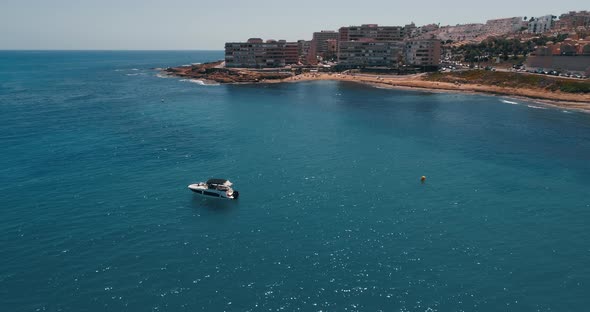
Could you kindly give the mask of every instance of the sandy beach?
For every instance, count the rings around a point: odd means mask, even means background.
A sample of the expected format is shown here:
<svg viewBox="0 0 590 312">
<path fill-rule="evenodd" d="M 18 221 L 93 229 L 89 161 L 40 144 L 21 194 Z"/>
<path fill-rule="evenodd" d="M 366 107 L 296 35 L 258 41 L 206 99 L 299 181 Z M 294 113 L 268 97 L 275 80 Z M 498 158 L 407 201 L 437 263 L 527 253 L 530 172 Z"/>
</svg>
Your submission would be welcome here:
<svg viewBox="0 0 590 312">
<path fill-rule="evenodd" d="M 203 84 L 212 83 L 230 84 L 253 83 L 289 83 L 309 81 L 331 80 L 352 82 L 368 84 L 384 88 L 411 89 L 432 92 L 450 92 L 477 93 L 499 95 L 507 97 L 524 99 L 541 104 L 579 111 L 590 112 L 590 93 L 569 93 L 533 86 L 517 86 L 510 83 L 494 84 L 493 79 L 487 78 L 476 80 L 468 78 L 440 81 L 429 79 L 428 74 L 424 73 L 409 75 L 385 75 L 350 73 L 346 72 L 338 73 L 305 73 L 293 76 L 288 72 L 267 72 L 255 71 L 244 68 L 225 68 L 222 61 L 218 61 L 185 67 L 176 67 L 163 70 L 162 74 L 170 75 L 193 80 L 200 80 Z M 508 76 L 503 79 L 516 79 L 520 78 Z"/>
<path fill-rule="evenodd" d="M 327 73 L 306 73 L 284 79 L 276 80 L 263 80 L 262 83 L 284 83 L 323 80 L 331 80 L 364 83 L 386 88 L 411 89 L 416 89 L 434 92 L 455 92 L 492 94 L 524 99 L 533 100 L 538 103 L 569 109 L 584 111 L 590 113 L 590 94 L 575 94 L 532 89 L 514 88 L 475 84 L 459 84 L 444 82 L 428 81 L 423 79 L 425 74 L 420 74 L 400 76 L 357 74 Z"/>
</svg>

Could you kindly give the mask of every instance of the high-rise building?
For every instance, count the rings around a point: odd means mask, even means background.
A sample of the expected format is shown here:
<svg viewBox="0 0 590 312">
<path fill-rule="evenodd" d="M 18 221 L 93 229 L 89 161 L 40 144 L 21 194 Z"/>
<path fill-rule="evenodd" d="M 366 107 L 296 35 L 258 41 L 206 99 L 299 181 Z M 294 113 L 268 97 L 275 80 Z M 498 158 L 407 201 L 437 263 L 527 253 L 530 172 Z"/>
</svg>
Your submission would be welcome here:
<svg viewBox="0 0 590 312">
<path fill-rule="evenodd" d="M 299 40 L 297 41 L 298 47 L 298 51 L 299 59 L 302 64 L 309 64 L 310 62 L 310 58 L 314 59 L 316 57 L 311 55 L 311 41 L 305 40 Z"/>
<path fill-rule="evenodd" d="M 394 41 L 403 39 L 402 33 L 403 29 L 401 26 L 380 26 L 376 24 L 364 24 L 360 26 L 355 26 L 341 27 L 339 30 L 339 41 L 355 41 L 359 40 L 363 38 L 368 38 L 373 39 L 377 41 Z"/>
<path fill-rule="evenodd" d="M 360 26 L 353 26 L 341 27 L 339 30 L 338 63 L 341 67 L 397 67 L 403 53 L 403 28 L 399 26 L 380 26 L 377 24 L 364 24 Z"/>
<path fill-rule="evenodd" d="M 268 40 L 265 42 L 259 38 L 251 38 L 246 42 L 229 42 L 225 44 L 225 61 L 227 67 L 261 68 L 266 67 L 282 67 L 289 64 L 297 64 L 299 61 L 298 44 L 294 42 L 287 42 L 284 40 L 274 41 L 276 40 Z"/>
<path fill-rule="evenodd" d="M 312 55 L 317 56 L 324 57 L 328 51 L 328 40 L 335 39 L 333 40 L 338 40 L 339 36 L 339 33 L 335 31 L 330 31 L 324 30 L 320 32 L 313 32 L 313 38 L 311 44 L 311 51 L 310 51 Z"/>
<path fill-rule="evenodd" d="M 441 47 L 441 43 L 439 39 L 411 39 L 405 41 L 405 61 L 407 65 L 429 68 L 437 67 L 440 65 Z"/>
<path fill-rule="evenodd" d="M 285 42 L 284 50 L 285 64 L 295 64 L 299 63 L 299 46 L 297 42 Z"/>
<path fill-rule="evenodd" d="M 547 15 L 541 17 L 535 18 L 534 17 L 532 21 L 529 21 L 528 26 L 528 31 L 531 33 L 544 33 L 552 29 L 554 22 L 554 17 L 551 15 Z"/>
<path fill-rule="evenodd" d="M 327 48 L 325 53 L 324 54 L 324 58 L 327 59 L 335 59 L 337 58 L 338 46 L 338 40 L 334 39 L 328 39 L 327 41 L 326 39 Z"/>
<path fill-rule="evenodd" d="M 344 67 L 383 67 L 396 68 L 402 59 L 404 45 L 402 41 L 379 41 L 363 38 L 356 41 L 346 41 L 340 42 L 338 65 Z"/>
</svg>

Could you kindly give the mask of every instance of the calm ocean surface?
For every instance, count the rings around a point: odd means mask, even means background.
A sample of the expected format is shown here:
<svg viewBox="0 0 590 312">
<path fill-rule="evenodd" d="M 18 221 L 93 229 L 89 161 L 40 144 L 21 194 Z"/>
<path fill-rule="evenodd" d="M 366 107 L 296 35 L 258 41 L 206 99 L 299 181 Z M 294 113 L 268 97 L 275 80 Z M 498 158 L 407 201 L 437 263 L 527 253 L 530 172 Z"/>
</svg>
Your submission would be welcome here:
<svg viewBox="0 0 590 312">
<path fill-rule="evenodd" d="M 563 111 L 517 100 L 517 106 L 504 102 L 502 97 L 387 90 L 349 83 L 320 82 L 274 85 L 203 86 L 195 82 L 157 77 L 154 68 L 220 59 L 223 52 L 3 52 L 0 56 L 0 311 L 513 311 L 589 311 L 590 298 L 590 114 Z M 194 196 L 185 186 L 212 177 L 230 178 L 241 195 L 238 201 L 207 200 Z M 425 185 L 418 178 L 428 176 Z"/>
</svg>

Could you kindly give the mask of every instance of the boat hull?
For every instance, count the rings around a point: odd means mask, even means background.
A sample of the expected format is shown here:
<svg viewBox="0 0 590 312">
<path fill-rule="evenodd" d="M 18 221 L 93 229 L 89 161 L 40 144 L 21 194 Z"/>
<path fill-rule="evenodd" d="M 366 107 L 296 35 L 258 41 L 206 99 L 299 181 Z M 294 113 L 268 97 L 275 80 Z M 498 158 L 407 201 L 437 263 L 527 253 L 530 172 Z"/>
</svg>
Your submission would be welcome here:
<svg viewBox="0 0 590 312">
<path fill-rule="evenodd" d="M 231 194 L 229 194 L 225 191 L 214 190 L 206 188 L 200 185 L 193 184 L 188 186 L 188 187 L 192 192 L 196 194 L 204 197 L 213 198 L 233 200 L 237 199 L 239 196 L 239 192 L 234 190 Z"/>
</svg>

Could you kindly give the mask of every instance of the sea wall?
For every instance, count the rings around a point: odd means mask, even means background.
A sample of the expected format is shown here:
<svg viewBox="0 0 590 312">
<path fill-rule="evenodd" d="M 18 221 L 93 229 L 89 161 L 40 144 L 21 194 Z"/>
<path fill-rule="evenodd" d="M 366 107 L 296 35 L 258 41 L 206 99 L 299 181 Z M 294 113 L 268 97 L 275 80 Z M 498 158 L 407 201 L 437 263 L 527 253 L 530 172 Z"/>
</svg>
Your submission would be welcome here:
<svg viewBox="0 0 590 312">
<path fill-rule="evenodd" d="M 539 68 L 553 70 L 557 70 L 569 72 L 576 72 L 581 73 L 590 74 L 590 55 L 570 56 L 563 56 L 559 55 L 555 56 L 551 55 L 552 56 L 529 56 L 527 59 L 526 66 L 530 68 Z"/>
</svg>

